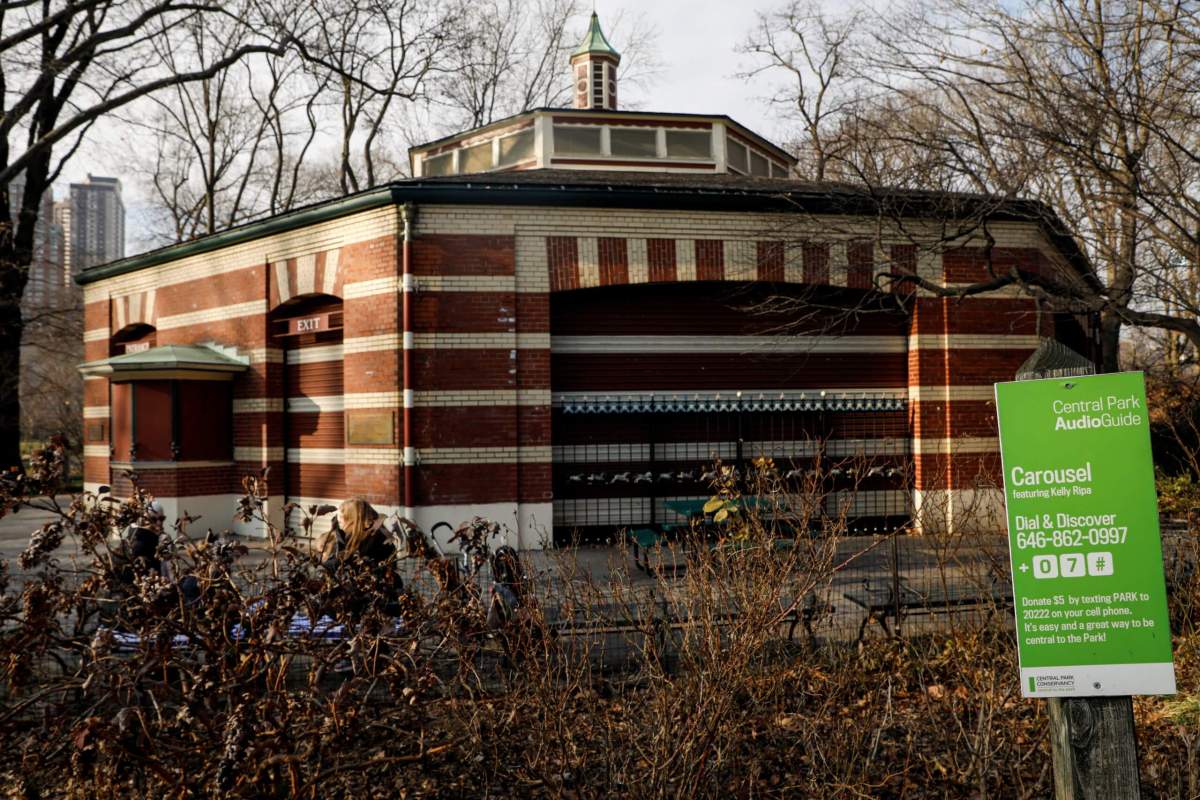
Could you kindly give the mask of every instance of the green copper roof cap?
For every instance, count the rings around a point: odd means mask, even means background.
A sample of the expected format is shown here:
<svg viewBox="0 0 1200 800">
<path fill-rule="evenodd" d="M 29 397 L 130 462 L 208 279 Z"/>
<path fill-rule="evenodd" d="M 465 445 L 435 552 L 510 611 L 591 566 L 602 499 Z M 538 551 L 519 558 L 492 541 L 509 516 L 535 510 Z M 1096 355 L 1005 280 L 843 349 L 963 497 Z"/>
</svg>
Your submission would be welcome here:
<svg viewBox="0 0 1200 800">
<path fill-rule="evenodd" d="M 210 373 L 234 373 L 247 371 L 248 367 L 246 360 L 231 355 L 218 346 L 201 344 L 197 345 L 164 345 L 133 353 L 128 353 L 81 364 L 77 369 L 85 375 L 111 375 L 115 373 L 130 373 L 165 370 Z"/>
<path fill-rule="evenodd" d="M 620 55 L 607 40 L 601 29 L 597 13 L 592 12 L 589 28 L 578 48 L 573 52 L 572 57 L 593 53 L 607 54 L 619 59 Z"/>
</svg>

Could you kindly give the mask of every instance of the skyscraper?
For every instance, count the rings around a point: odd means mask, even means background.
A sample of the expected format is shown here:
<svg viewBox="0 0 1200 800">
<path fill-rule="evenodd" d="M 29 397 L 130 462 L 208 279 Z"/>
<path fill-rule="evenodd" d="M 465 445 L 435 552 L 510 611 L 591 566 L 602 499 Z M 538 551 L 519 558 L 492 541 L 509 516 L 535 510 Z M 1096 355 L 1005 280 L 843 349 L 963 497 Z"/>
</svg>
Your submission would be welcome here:
<svg viewBox="0 0 1200 800">
<path fill-rule="evenodd" d="M 65 260 L 65 234 L 55 212 L 56 207 L 51 190 L 43 194 L 39 206 L 38 219 L 35 227 L 32 258 L 28 270 L 28 278 L 22 302 L 26 314 L 30 315 L 70 305 L 69 299 L 74 293 Z M 12 219 L 16 221 L 25 188 L 24 175 L 13 178 L 9 185 L 10 211 Z"/>
<path fill-rule="evenodd" d="M 70 198 L 69 219 L 65 220 L 68 231 L 68 271 L 72 276 L 82 270 L 125 257 L 125 215 L 120 179 L 88 175 L 87 182 L 70 184 Z"/>
</svg>

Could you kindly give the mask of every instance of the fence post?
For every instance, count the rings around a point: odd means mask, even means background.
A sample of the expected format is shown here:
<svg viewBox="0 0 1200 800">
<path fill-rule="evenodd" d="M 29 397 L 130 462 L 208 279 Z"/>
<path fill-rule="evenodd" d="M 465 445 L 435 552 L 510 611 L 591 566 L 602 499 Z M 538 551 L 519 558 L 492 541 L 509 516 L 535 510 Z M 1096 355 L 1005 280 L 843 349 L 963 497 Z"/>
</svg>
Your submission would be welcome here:
<svg viewBox="0 0 1200 800">
<path fill-rule="evenodd" d="M 1112 697 L 1054 698 L 1048 700 L 1054 771 L 1055 797 L 1060 800 L 1137 800 L 1140 796 L 1136 741 L 1131 696 Z"/>
<path fill-rule="evenodd" d="M 892 532 L 891 552 L 892 570 L 892 597 L 894 605 L 895 629 L 897 637 L 901 635 L 901 617 L 902 607 L 900 591 L 899 548 L 898 542 L 899 530 Z"/>
</svg>

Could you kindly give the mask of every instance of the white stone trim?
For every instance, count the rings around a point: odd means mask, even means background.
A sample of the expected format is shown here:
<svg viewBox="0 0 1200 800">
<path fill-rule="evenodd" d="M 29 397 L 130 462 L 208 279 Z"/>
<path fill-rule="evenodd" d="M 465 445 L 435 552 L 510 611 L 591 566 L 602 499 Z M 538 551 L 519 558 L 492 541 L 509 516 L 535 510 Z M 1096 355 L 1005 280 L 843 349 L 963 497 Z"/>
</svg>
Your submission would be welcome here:
<svg viewBox="0 0 1200 800">
<path fill-rule="evenodd" d="M 344 338 L 342 345 L 344 354 L 400 350 L 401 338 L 398 333 L 387 333 L 367 336 Z"/>
<path fill-rule="evenodd" d="M 290 365 L 307 364 L 344 360 L 344 345 L 333 344 L 286 351 L 286 363 Z"/>
<path fill-rule="evenodd" d="M 937 386 L 925 385 L 908 387 L 908 396 L 910 401 L 932 402 L 961 401 L 994 401 L 994 387 L 991 383 L 985 385 L 957 385 Z"/>
<path fill-rule="evenodd" d="M 287 398 L 286 409 L 288 413 L 339 413 L 345 410 L 344 395 L 328 395 L 326 396 L 293 396 Z"/>
<path fill-rule="evenodd" d="M 765 353 L 903 353 L 907 351 L 907 341 L 901 336 L 685 336 L 654 335 L 633 336 L 555 336 L 551 337 L 551 350 L 555 353 Z"/>
<path fill-rule="evenodd" d="M 423 407 L 506 406 L 549 406 L 552 400 L 549 389 L 523 389 L 521 390 L 507 390 L 413 391 L 413 405 Z"/>
<path fill-rule="evenodd" d="M 997 437 L 984 437 L 972 436 L 970 437 L 938 438 L 913 438 L 913 453 L 917 455 L 938 454 L 976 454 L 999 453 L 999 441 Z"/>
<path fill-rule="evenodd" d="M 519 291 L 528 291 L 516 287 L 515 276 L 467 275 L 415 275 L 416 288 L 417 292 L 480 292 L 511 293 Z"/>
<path fill-rule="evenodd" d="M 84 419 L 107 419 L 110 415 L 110 406 L 106 405 L 102 406 L 85 406 L 83 409 L 83 415 Z"/>
<path fill-rule="evenodd" d="M 282 461 L 284 454 L 284 448 L 279 447 L 242 446 L 233 448 L 234 461 L 261 462 L 267 462 Z"/>
<path fill-rule="evenodd" d="M 110 330 L 107 328 L 97 328 L 84 331 L 83 336 L 84 343 L 100 341 L 105 341 L 109 339 L 111 334 Z"/>
<path fill-rule="evenodd" d="M 283 400 L 279 398 L 234 398 L 232 406 L 233 413 L 259 413 L 280 412 L 283 408 Z"/>
<path fill-rule="evenodd" d="M 105 444 L 92 444 L 83 446 L 83 456 L 93 458 L 110 458 L 110 446 Z"/>
<path fill-rule="evenodd" d="M 267 312 L 267 302 L 264 298 L 242 303 L 159 317 L 156 327 L 159 331 L 195 325 L 205 324 L 230 319 L 252 316 L 263 315 Z"/>
<path fill-rule="evenodd" d="M 917 334 L 909 337 L 908 344 L 910 349 L 934 350 L 943 349 L 963 350 L 964 349 L 1036 349 L 1043 339 L 1036 335 L 1006 334 Z"/>
<path fill-rule="evenodd" d="M 496 447 L 422 448 L 417 451 L 420 464 L 518 463 L 551 463 L 551 446 Z"/>
<path fill-rule="evenodd" d="M 372 296 L 397 293 L 399 289 L 399 280 L 395 275 L 381 278 L 345 284 L 343 288 L 343 300 L 359 299 Z"/>
</svg>

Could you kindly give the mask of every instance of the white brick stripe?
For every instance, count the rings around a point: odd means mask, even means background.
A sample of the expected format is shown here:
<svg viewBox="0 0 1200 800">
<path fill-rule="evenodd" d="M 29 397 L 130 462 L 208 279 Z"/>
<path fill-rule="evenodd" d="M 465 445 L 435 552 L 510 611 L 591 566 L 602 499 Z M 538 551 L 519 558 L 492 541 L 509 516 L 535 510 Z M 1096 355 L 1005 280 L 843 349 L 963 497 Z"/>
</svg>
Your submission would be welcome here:
<svg viewBox="0 0 1200 800">
<path fill-rule="evenodd" d="M 250 446 L 251 447 L 235 447 L 233 452 L 235 461 L 263 462 L 282 461 L 284 452 L 282 447 L 268 447 L 270 448 Z"/>
<path fill-rule="evenodd" d="M 282 304 L 291 298 L 289 276 L 286 261 L 282 260 L 273 263 L 269 268 L 274 271 L 276 280 L 276 286 L 279 297 L 279 302 Z"/>
<path fill-rule="evenodd" d="M 393 294 L 399 291 L 399 277 L 390 276 L 371 280 L 344 284 L 343 290 L 343 299 L 347 300 L 363 298 L 383 294 Z M 328 273 L 328 260 L 326 269 Z"/>
<path fill-rule="evenodd" d="M 103 406 L 96 406 L 84 407 L 82 416 L 86 419 L 107 419 L 110 415 L 110 408 L 107 404 Z"/>
<path fill-rule="evenodd" d="M 392 392 L 348 393 L 343 396 L 344 409 L 362 409 L 395 408 L 400 406 L 401 392 Z"/>
<path fill-rule="evenodd" d="M 804 283 L 803 268 L 803 247 L 798 243 L 790 241 L 784 244 L 784 280 L 789 283 Z"/>
<path fill-rule="evenodd" d="M 1041 343 L 1041 338 L 1036 335 L 1004 334 L 918 334 L 909 337 L 909 348 L 930 350 L 941 349 L 1034 349 Z"/>
<path fill-rule="evenodd" d="M 125 462 L 112 462 L 110 466 L 115 470 L 128 470 L 140 472 L 159 470 L 173 470 L 219 466 L 229 466 L 233 462 L 218 460 L 187 460 L 183 461 L 147 461 Z"/>
<path fill-rule="evenodd" d="M 296 258 L 296 292 L 298 296 L 315 293 L 316 268 L 316 253 L 310 253 Z"/>
<path fill-rule="evenodd" d="M 989 401 L 994 399 L 994 387 L 990 384 L 985 385 L 973 386 L 954 385 L 950 386 L 917 386 L 909 387 L 908 394 L 910 401 L 936 402 L 958 400 L 963 401 Z"/>
<path fill-rule="evenodd" d="M 424 407 L 503 406 L 549 406 L 551 401 L 549 390 L 475 390 L 453 391 L 414 391 L 414 405 Z"/>
<path fill-rule="evenodd" d="M 995 437 L 963 437 L 959 438 L 913 438 L 913 452 L 918 455 L 929 454 L 974 454 L 993 453 L 999 451 L 999 440 Z"/>
<path fill-rule="evenodd" d="M 598 241 L 596 237 L 577 237 L 578 259 L 579 288 L 596 287 L 600 285 L 600 278 L 598 248 Z"/>
<path fill-rule="evenodd" d="M 276 412 L 282 411 L 283 405 L 282 399 L 278 398 L 239 398 L 233 400 L 232 409 L 234 413 L 253 413 Z"/>
<path fill-rule="evenodd" d="M 392 351 L 400 349 L 401 339 L 399 334 L 392 333 L 368 336 L 344 338 L 342 346 L 345 354 L 386 351 Z"/>
<path fill-rule="evenodd" d="M 290 365 L 305 364 L 334 361 L 341 361 L 344 356 L 343 345 L 334 344 L 286 351 L 286 363 Z"/>
<path fill-rule="evenodd" d="M 646 238 L 629 238 L 627 242 L 628 276 L 630 284 L 640 284 L 649 282 L 648 265 L 648 247 Z"/>
<path fill-rule="evenodd" d="M 333 295 L 340 266 L 340 249 L 333 249 L 325 252 L 325 261 L 323 273 L 323 281 L 322 290 L 324 294 Z"/>
<path fill-rule="evenodd" d="M 744 240 L 728 240 L 724 240 L 724 280 L 752 281 L 757 279 L 757 247 L 755 242 Z"/>
<path fill-rule="evenodd" d="M 421 464 L 500 463 L 549 463 L 551 459 L 551 446 L 512 447 L 499 447 L 427 448 L 418 450 L 418 459 Z"/>
<path fill-rule="evenodd" d="M 244 351 L 251 363 L 275 363 L 280 364 L 284 363 L 284 350 L 279 348 L 273 348 L 266 347 L 262 348 L 256 348 Z"/>
<path fill-rule="evenodd" d="M 414 347 L 418 349 L 511 349 L 514 345 L 521 349 L 549 349 L 552 340 L 548 333 L 482 333 L 418 333 L 413 336 Z"/>
<path fill-rule="evenodd" d="M 83 341 L 86 343 L 98 341 L 107 341 L 112 333 L 106 328 L 89 329 L 83 333 Z"/>
<path fill-rule="evenodd" d="M 515 276 L 438 275 L 423 275 L 416 278 L 417 290 L 423 292 L 510 292 L 519 291 L 526 292 L 534 290 L 517 288 Z M 544 293 L 543 289 L 536 293 Z"/>
<path fill-rule="evenodd" d="M 899 336 L 688 336 L 601 336 L 552 336 L 551 349 L 554 353 L 755 353 L 769 352 L 790 353 L 906 353 L 906 340 Z"/>
<path fill-rule="evenodd" d="M 238 304 L 160 317 L 157 324 L 158 331 L 237 318 L 265 314 L 267 310 L 267 302 L 263 300 L 256 300 Z"/>
<path fill-rule="evenodd" d="M 696 281 L 696 270 L 695 241 L 690 239 L 676 239 L 676 272 L 678 281 Z"/>
<path fill-rule="evenodd" d="M 96 444 L 91 445 L 84 445 L 83 452 L 84 457 L 110 458 L 110 449 L 108 445 Z"/>
<path fill-rule="evenodd" d="M 287 398 L 287 408 L 288 413 L 335 413 L 344 411 L 345 406 L 343 395 L 333 396 L 296 396 Z"/>
</svg>

